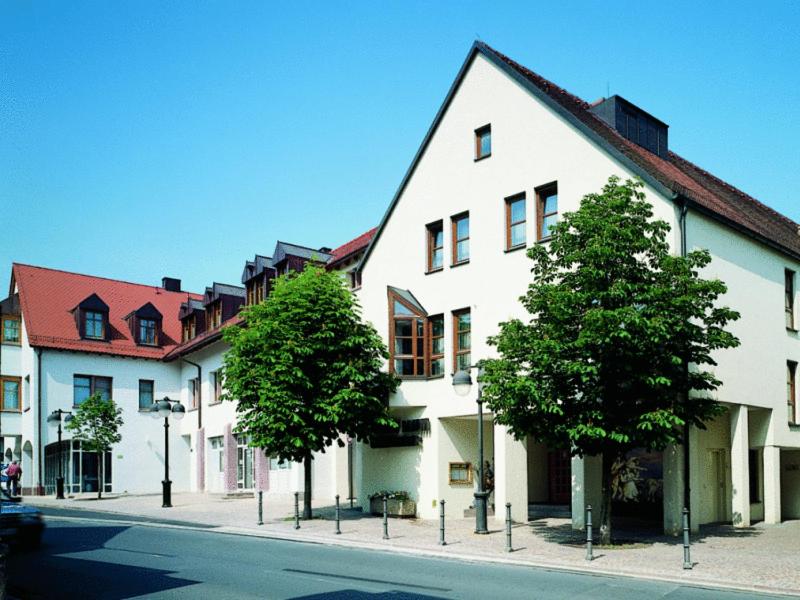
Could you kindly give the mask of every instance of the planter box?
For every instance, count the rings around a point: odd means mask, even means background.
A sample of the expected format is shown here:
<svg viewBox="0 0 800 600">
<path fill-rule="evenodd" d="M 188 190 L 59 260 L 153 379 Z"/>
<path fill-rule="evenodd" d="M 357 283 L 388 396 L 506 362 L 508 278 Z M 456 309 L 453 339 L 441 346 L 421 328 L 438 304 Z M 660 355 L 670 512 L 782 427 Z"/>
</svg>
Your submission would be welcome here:
<svg viewBox="0 0 800 600">
<path fill-rule="evenodd" d="M 393 517 L 408 518 L 412 518 L 416 516 L 416 503 L 411 499 L 403 500 L 389 498 L 387 501 L 387 515 Z M 370 499 L 370 513 L 379 517 L 383 515 L 383 499 L 379 497 Z"/>
</svg>

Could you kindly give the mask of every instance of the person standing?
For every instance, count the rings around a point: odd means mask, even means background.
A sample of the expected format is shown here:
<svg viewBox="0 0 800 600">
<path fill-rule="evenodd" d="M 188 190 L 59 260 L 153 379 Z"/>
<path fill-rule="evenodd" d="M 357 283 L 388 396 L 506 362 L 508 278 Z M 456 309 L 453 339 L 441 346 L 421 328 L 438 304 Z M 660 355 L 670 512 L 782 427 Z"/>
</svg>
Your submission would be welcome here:
<svg viewBox="0 0 800 600">
<path fill-rule="evenodd" d="M 8 490 L 11 495 L 14 496 L 18 495 L 18 483 L 23 470 L 20 467 L 17 460 L 13 460 L 7 469 L 8 486 Z"/>
</svg>

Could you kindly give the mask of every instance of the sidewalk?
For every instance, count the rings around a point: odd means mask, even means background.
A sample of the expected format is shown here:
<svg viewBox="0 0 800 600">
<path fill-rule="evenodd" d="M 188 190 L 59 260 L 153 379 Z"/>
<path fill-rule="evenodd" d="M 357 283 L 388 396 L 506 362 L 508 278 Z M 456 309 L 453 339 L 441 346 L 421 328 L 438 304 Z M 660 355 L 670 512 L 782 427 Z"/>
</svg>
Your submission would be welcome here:
<svg viewBox="0 0 800 600">
<path fill-rule="evenodd" d="M 219 532 L 262 536 L 319 543 L 365 547 L 400 552 L 481 561 L 493 561 L 603 574 L 614 574 L 659 579 L 690 584 L 729 587 L 752 591 L 777 592 L 800 595 L 800 521 L 791 521 L 778 525 L 735 528 L 728 526 L 701 527 L 700 533 L 692 536 L 691 558 L 695 567 L 684 571 L 682 539 L 616 527 L 615 538 L 630 542 L 620 549 L 595 548 L 593 562 L 586 562 L 583 532 L 573 531 L 569 519 L 539 519 L 526 524 L 515 524 L 512 529 L 513 553 L 505 552 L 506 537 L 502 524 L 490 518 L 490 535 L 480 536 L 473 534 L 474 519 L 448 518 L 446 522 L 446 546 L 439 546 L 439 522 L 411 519 L 388 519 L 389 540 L 382 540 L 382 519 L 346 509 L 343 503 L 341 514 L 341 535 L 335 535 L 334 510 L 332 506 L 315 503 L 315 520 L 300 522 L 300 530 L 294 530 L 293 504 L 272 502 L 265 496 L 263 526 L 257 526 L 257 501 L 252 498 L 227 499 L 186 493 L 173 495 L 173 508 L 161 508 L 161 495 L 111 497 L 98 501 L 88 497 L 57 501 L 51 497 L 29 497 L 24 500 L 30 505 L 118 513 L 123 520 L 125 515 L 208 526 Z"/>
</svg>

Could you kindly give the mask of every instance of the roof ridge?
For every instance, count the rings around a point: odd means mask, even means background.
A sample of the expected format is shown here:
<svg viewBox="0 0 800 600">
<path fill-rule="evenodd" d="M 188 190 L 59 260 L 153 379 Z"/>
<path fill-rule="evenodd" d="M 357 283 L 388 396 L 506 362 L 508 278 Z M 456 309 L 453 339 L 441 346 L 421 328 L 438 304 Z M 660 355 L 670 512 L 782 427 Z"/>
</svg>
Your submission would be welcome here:
<svg viewBox="0 0 800 600">
<path fill-rule="evenodd" d="M 194 292 L 190 292 L 185 290 L 179 291 L 171 291 L 157 285 L 146 284 L 108 277 L 103 276 L 91 275 L 67 270 L 28 264 L 26 263 L 12 262 L 12 269 L 17 266 L 56 272 L 92 279 L 97 279 L 130 285 L 161 290 L 166 293 L 173 294 L 190 294 L 198 296 L 203 296 Z"/>
<path fill-rule="evenodd" d="M 275 244 L 282 244 L 308 250 L 315 252 L 322 252 L 317 248 L 294 243 L 278 240 Z M 270 257 L 264 257 L 267 258 L 272 258 Z"/>
</svg>

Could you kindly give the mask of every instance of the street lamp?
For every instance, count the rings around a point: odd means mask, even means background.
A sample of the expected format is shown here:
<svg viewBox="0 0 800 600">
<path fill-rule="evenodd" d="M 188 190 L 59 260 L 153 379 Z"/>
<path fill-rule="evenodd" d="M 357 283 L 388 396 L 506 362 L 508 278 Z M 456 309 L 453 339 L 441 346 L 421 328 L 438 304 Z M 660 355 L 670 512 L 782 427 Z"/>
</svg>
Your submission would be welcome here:
<svg viewBox="0 0 800 600">
<path fill-rule="evenodd" d="M 171 507 L 171 482 L 169 478 L 169 439 L 168 435 L 169 429 L 169 419 L 170 413 L 177 420 L 183 419 L 185 413 L 185 409 L 179 401 L 174 401 L 166 397 L 159 401 L 154 401 L 150 408 L 150 413 L 152 417 L 156 419 L 160 417 L 164 417 L 165 453 L 164 457 L 165 475 L 162 484 L 162 507 L 166 508 Z"/>
<path fill-rule="evenodd" d="M 65 411 L 61 409 L 56 409 L 47 417 L 47 421 L 52 427 L 57 427 L 58 441 L 58 475 L 56 479 L 56 499 L 65 499 L 64 492 L 63 459 L 62 436 L 62 419 L 65 424 L 70 422 L 73 416 L 71 411 Z"/>
<path fill-rule="evenodd" d="M 491 492 L 484 490 L 484 478 L 483 427 L 482 393 L 483 383 L 483 367 L 478 367 L 478 383 L 477 406 L 478 430 L 478 487 L 474 494 L 474 501 L 476 512 L 476 521 L 475 534 L 488 534 L 487 519 L 487 511 L 488 497 Z M 468 371 L 473 367 L 467 367 L 466 370 L 460 370 L 453 375 L 453 387 L 456 394 L 463 397 L 469 394 L 472 386 L 472 379 Z"/>
</svg>

